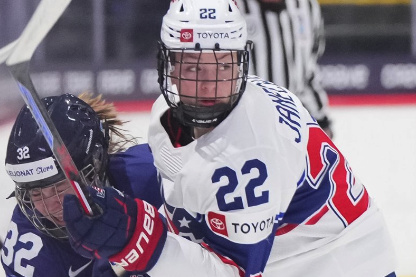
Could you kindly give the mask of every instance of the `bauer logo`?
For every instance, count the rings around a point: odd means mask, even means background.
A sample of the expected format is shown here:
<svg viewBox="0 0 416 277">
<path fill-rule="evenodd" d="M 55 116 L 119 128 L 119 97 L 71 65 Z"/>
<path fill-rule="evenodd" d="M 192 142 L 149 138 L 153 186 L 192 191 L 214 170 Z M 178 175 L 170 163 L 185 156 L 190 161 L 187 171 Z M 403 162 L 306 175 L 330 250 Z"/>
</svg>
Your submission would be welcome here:
<svg viewBox="0 0 416 277">
<path fill-rule="evenodd" d="M 193 42 L 193 29 L 181 29 L 180 36 L 180 41 L 183 42 Z"/>
<path fill-rule="evenodd" d="M 211 231 L 222 237 L 226 237 L 228 240 L 239 243 L 256 243 L 268 237 L 272 233 L 276 215 L 273 209 L 269 209 L 269 210 L 252 213 L 247 213 L 243 214 L 234 212 L 208 212 L 207 218 L 206 220 Z"/>
</svg>

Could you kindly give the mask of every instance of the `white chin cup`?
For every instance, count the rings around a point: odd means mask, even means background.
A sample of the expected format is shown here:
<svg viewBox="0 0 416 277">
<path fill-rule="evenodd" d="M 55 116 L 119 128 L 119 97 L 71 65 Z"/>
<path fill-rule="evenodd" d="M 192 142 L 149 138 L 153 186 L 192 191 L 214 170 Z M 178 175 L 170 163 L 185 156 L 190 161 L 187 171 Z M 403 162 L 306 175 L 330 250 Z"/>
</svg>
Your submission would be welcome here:
<svg viewBox="0 0 416 277">
<path fill-rule="evenodd" d="M 171 97 L 169 97 L 173 99 L 171 99 L 172 103 L 179 103 L 180 101 L 179 93 L 177 87 L 177 85 L 173 84 L 171 84 Z"/>
</svg>

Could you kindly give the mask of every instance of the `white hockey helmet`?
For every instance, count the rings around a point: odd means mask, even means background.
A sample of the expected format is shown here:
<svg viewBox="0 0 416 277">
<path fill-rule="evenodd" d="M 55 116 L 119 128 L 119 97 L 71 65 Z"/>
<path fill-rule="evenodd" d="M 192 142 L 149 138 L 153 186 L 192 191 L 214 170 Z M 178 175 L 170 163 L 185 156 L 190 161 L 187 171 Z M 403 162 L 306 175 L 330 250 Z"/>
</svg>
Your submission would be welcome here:
<svg viewBox="0 0 416 277">
<path fill-rule="evenodd" d="M 169 9 L 162 22 L 161 35 L 162 42 L 169 48 L 193 48 L 197 45 L 201 48 L 218 48 L 244 50 L 247 42 L 247 28 L 246 23 L 234 0 L 172 0 Z"/>
<path fill-rule="evenodd" d="M 246 23 L 234 0 L 172 0 L 168 11 L 163 20 L 161 31 L 161 40 L 158 56 L 158 68 L 160 88 L 168 104 L 172 109 L 176 118 L 185 125 L 205 128 L 215 126 L 222 122 L 237 104 L 245 90 L 248 72 L 249 56 L 249 49 L 252 44 L 247 38 L 247 28 Z M 180 95 L 184 92 L 180 82 L 215 82 L 216 99 L 229 99 L 228 103 L 223 103 L 210 106 L 199 106 L 183 102 Z M 197 67 L 206 66 L 212 66 L 212 63 L 206 63 L 200 60 L 202 54 L 210 54 L 216 56 L 221 53 L 227 53 L 234 58 L 228 63 L 216 61 L 217 70 L 216 79 L 205 79 L 196 73 L 194 78 L 187 78 L 182 76 L 183 64 L 190 64 L 182 60 L 185 53 L 189 53 L 198 55 Z M 229 97 L 217 97 L 217 92 L 224 89 L 224 83 L 229 83 Z M 217 71 L 224 65 L 234 69 L 229 76 L 225 77 Z M 196 103 L 203 97 L 196 87 L 195 97 L 186 96 L 188 100 L 193 97 Z M 175 75 L 172 73 L 175 69 L 180 72 Z"/>
</svg>

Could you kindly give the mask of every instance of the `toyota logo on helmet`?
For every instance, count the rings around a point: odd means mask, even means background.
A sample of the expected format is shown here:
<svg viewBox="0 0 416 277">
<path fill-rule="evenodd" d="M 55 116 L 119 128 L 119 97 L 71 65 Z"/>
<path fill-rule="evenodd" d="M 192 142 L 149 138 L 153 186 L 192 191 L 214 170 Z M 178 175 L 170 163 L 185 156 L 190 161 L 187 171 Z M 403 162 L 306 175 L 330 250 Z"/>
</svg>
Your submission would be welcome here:
<svg viewBox="0 0 416 277">
<path fill-rule="evenodd" d="M 244 50 L 247 42 L 247 25 L 234 0 L 211 1 L 201 0 L 178 0 L 170 3 L 170 7 L 167 13 L 163 18 L 161 32 L 161 41 L 169 48 L 194 48 L 197 42 L 201 48 L 214 48 L 217 43 L 222 49 L 233 49 Z M 224 34 L 227 33 L 227 36 L 207 36 L 207 34 Z M 209 13 L 201 14 L 203 11 L 209 11 Z M 186 31 L 191 31 L 188 35 Z"/>
<path fill-rule="evenodd" d="M 193 42 L 193 29 L 181 29 L 180 40 L 182 42 Z"/>
</svg>

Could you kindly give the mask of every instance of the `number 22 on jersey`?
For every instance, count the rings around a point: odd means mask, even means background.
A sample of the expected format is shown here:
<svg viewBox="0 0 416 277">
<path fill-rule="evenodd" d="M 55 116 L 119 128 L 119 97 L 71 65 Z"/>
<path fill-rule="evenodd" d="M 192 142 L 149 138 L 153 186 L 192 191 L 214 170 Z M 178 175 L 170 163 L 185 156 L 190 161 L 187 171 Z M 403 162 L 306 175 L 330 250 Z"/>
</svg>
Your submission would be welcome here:
<svg viewBox="0 0 416 277">
<path fill-rule="evenodd" d="M 216 169 L 211 179 L 214 184 L 220 182 L 221 178 L 226 178 L 228 182 L 226 186 L 221 186 L 216 193 L 217 202 L 221 211 L 226 211 L 242 209 L 244 208 L 243 199 L 239 196 L 233 197 L 231 202 L 226 203 L 226 196 L 233 193 L 239 183 L 239 174 L 243 175 L 250 174 L 253 170 L 257 170 L 258 176 L 249 180 L 245 187 L 245 195 L 248 207 L 260 205 L 269 202 L 269 190 L 263 190 L 260 195 L 256 196 L 255 193 L 255 189 L 263 185 L 268 176 L 266 165 L 261 161 L 257 159 L 253 159 L 245 162 L 240 171 L 237 171 L 229 167 L 224 167 Z"/>
</svg>

